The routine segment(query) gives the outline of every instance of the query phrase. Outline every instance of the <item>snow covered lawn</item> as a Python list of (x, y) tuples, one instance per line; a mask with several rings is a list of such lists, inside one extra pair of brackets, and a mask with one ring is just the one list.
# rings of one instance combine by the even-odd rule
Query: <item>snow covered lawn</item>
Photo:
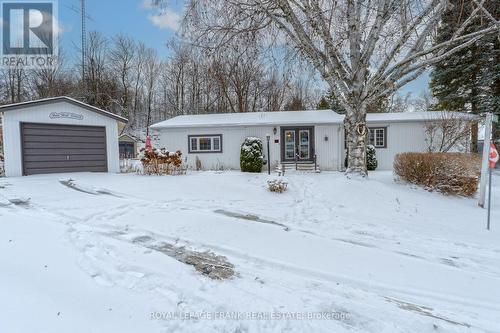
[[(485, 230), (486, 212), (477, 207), (477, 200), (445, 196), (395, 182), (389, 172), (372, 172), (368, 181), (348, 180), (341, 173), (287, 174), (288, 189), (283, 195), (267, 191), (267, 175), (235, 172), (202, 172), (172, 177), (141, 176), (130, 174), (78, 174), (33, 176), (21, 178), (0, 178), (0, 332), (344, 332), (500, 332), (500, 174), (495, 176), (491, 233)], [(211, 279), (191, 266), (157, 249), (166, 244), (224, 256), (233, 266), (237, 276), (224, 280)], [(222, 320), (222, 315), (238, 318)], [(60, 180), (74, 179), (65, 185)]]

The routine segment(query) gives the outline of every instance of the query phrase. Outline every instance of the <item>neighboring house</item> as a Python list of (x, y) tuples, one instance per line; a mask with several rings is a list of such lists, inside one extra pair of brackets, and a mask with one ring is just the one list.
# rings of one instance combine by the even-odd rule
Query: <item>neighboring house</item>
[[(282, 163), (294, 163), (297, 154), (299, 163), (314, 163), (315, 156), (320, 170), (343, 170), (346, 151), (345, 146), (343, 121), (345, 116), (330, 110), (315, 110), (311, 111), (253, 112), (178, 116), (151, 126), (152, 131), (158, 136), (158, 148), (165, 148), (170, 151), (181, 150), (189, 167), (194, 168), (198, 157), (203, 169), (218, 169), (222, 168), (239, 169), (240, 147), (246, 137), (260, 137), (264, 145), (264, 154), (269, 154), (273, 168)], [(431, 119), (431, 112), (406, 112), (404, 113), (373, 113), (367, 115), (367, 125), (369, 129), (369, 144), (375, 145), (379, 169), (388, 170), (392, 169), (394, 157), (397, 153), (427, 151), (425, 123)], [(270, 135), (270, 152), (266, 148), (266, 135)]]
[(119, 163), (118, 136), (128, 120), (109, 112), (86, 104), (68, 97), (57, 97), (33, 101), (0, 106), (3, 125), (3, 138), (6, 176), (15, 176), (52, 173), (93, 171), (102, 172), (119, 172)]
[(138, 142), (139, 144), (140, 140), (131, 135), (127, 134), (123, 134), (118, 137), (119, 144), (119, 152), (120, 158), (136, 158), (139, 154), (139, 147)]

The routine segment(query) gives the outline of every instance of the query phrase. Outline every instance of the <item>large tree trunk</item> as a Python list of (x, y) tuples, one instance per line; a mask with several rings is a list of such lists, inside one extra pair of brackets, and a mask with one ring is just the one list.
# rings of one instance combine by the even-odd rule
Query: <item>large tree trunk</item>
[[(471, 110), (474, 115), (478, 115), (479, 111), (477, 105), (477, 98), (478, 94), (476, 84), (477, 70), (479, 69), (476, 67), (473, 73), (472, 80), (473, 82), (473, 86), (471, 90)], [(478, 122), (474, 122), (472, 125), (471, 130), (471, 152), (474, 153), (478, 153)], [(475, 48), (472, 48), (473, 56), (475, 53)]]
[(471, 152), (474, 153), (478, 153), (478, 122), (473, 122), (471, 128)]
[(344, 128), (346, 132), (348, 153), (347, 159), (348, 163), (346, 173), (348, 175), (359, 175), (363, 177), (367, 177), (366, 154), (366, 142), (368, 135), (368, 129), (366, 125), (366, 107), (360, 106), (361, 109), (356, 112), (348, 111), (344, 120)]

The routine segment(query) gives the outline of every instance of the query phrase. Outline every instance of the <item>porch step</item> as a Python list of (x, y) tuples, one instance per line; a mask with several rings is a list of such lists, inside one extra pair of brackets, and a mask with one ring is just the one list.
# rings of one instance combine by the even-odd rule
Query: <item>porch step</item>
[(291, 171), (312, 172), (320, 172), (320, 170), (318, 166), (317, 165), (315, 169), (315, 163), (297, 163), (297, 165), (294, 164), (296, 163), (285, 163), (281, 164), (276, 165), (276, 172), (281, 173), (284, 167), (285, 173)]

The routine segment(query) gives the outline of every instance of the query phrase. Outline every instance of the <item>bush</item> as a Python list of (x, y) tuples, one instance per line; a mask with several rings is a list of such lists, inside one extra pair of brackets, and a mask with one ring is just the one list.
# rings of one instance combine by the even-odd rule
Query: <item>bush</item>
[(141, 149), (141, 161), (143, 168), (143, 173), (147, 175), (163, 175), (182, 174), (186, 171), (182, 167), (182, 155), (181, 151), (176, 151), (175, 153), (166, 151), (165, 149), (157, 150), (158, 149), (149, 150)]
[(372, 145), (367, 145), (366, 156), (367, 160), (367, 170), (370, 171), (375, 171), (378, 166), (378, 162), (376, 156), (376, 151), (374, 146)]
[(401, 179), (413, 184), (422, 185), (426, 190), (433, 191), (435, 190), (445, 194), (453, 194), (467, 196), (473, 196), (477, 190), (480, 171), (481, 159), (479, 155), (458, 153), (403, 153), (396, 155), (394, 162), (394, 173)]
[(282, 193), (285, 191), (286, 191), (288, 183), (284, 181), (281, 179), (273, 179), (267, 181), (268, 187), (271, 192), (275, 192)]
[(246, 172), (261, 172), (264, 160), (263, 155), (263, 145), (261, 139), (253, 137), (246, 138), (241, 147), (240, 164), (241, 171)]

